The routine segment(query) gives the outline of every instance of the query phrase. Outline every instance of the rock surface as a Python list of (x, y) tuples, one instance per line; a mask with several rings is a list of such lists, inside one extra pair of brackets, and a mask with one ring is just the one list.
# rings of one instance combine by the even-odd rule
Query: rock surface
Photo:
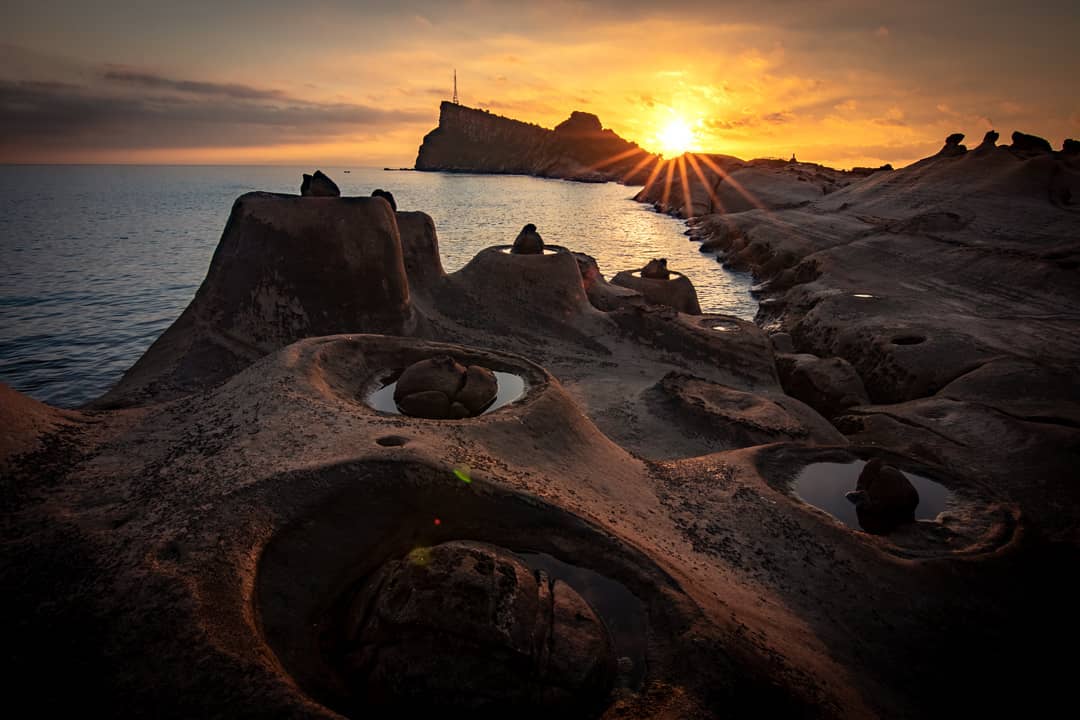
[(870, 401), (861, 379), (851, 364), (839, 357), (823, 358), (808, 354), (779, 354), (777, 358), (778, 373), (785, 392), (812, 407), (828, 419), (853, 406), (868, 404)]
[[(722, 315), (690, 315), (644, 302), (638, 293), (607, 283), (595, 262), (569, 251), (529, 256), (490, 247), (456, 273), (442, 273), (430, 217), (393, 211), (382, 199), (245, 195), (237, 202), (205, 282), (190, 307), (97, 408), (64, 414), (8, 392), (4, 429), (0, 580), (5, 590), (8, 701), (47, 716), (83, 712), (87, 697), (104, 716), (369, 716), (370, 692), (399, 694), (405, 680), (447, 689), (455, 703), (482, 704), (509, 687), (500, 672), (533, 678), (532, 665), (488, 664), (454, 684), (450, 667), (423, 664), (472, 637), (506, 650), (516, 637), (485, 589), (468, 618), (430, 611), (453, 599), (436, 596), (414, 616), (428, 628), (450, 622), (423, 655), (421, 632), (395, 647), (350, 606), (385, 563), (453, 540), (535, 550), (620, 584), (643, 606), (641, 683), (592, 696), (592, 716), (629, 718), (798, 717), (905, 717), (984, 713), (1045, 714), (1069, 701), (1071, 667), (1046, 648), (1046, 639), (1076, 636), (1078, 595), (1060, 576), (1079, 561), (1080, 492), (1073, 480), (1080, 456), (1077, 214), (1065, 200), (1078, 171), (1069, 155), (998, 148), (924, 160), (897, 171), (841, 175), (806, 203), (702, 216), (693, 235), (756, 273), (763, 299), (759, 326)], [(903, 524), (885, 537), (850, 531), (793, 495), (792, 482), (807, 463), (847, 463), (872, 458), (940, 480), (956, 499), (937, 520)], [(469, 422), (444, 423), (378, 412), (364, 404), (365, 392), (387, 373), (439, 355), (524, 378), (528, 390), (517, 402)], [(797, 349), (846, 360), (863, 380), (869, 400), (829, 420), (782, 390), (769, 334), (789, 333)], [(564, 634), (540, 667), (582, 689), (602, 622), (619, 658), (619, 608), (597, 587), (573, 584), (599, 622), (557, 583), (537, 582), (537, 604), (548, 586), (553, 617), (584, 621), (584, 631)], [(744, 187), (781, 200), (827, 174), (809, 165), (749, 165)], [(395, 624), (409, 601), (377, 593)], [(1011, 687), (1016, 693), (957, 692), (957, 688)], [(375, 653), (353, 657), (357, 636)], [(596, 129), (588, 117), (561, 131)]]
[(530, 223), (525, 225), (514, 240), (511, 251), (515, 254), (542, 254), (544, 249), (544, 243), (534, 224)]
[(368, 583), (351, 609), (356, 633), (347, 643), (346, 672), (350, 685), (372, 705), (468, 709), (486, 713), (518, 707), (574, 710), (594, 706), (607, 695), (613, 678), (615, 660), (607, 630), (586, 601), (566, 583), (532, 571), (511, 552), (483, 543), (454, 541), (412, 551), (405, 558), (388, 562)]
[(880, 458), (874, 458), (865, 465), (858, 478), (856, 488), (846, 496), (856, 507), (860, 524), (866, 531), (878, 534), (888, 534), (900, 526), (914, 522), (914, 512), (919, 503), (919, 495), (908, 479), (897, 469), (884, 463)]
[[(612, 278), (612, 284), (634, 290), (640, 293), (648, 303), (669, 307), (683, 313), (700, 316), (701, 310), (696, 291), (691, 281), (682, 274), (668, 269), (665, 262), (653, 261), (656, 265), (651, 264), (639, 270), (633, 271), (621, 271)], [(648, 271), (653, 277), (646, 276)]]

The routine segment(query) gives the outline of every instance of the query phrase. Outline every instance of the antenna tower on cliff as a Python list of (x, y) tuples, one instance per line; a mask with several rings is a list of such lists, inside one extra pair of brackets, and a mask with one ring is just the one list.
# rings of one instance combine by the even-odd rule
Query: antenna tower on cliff
[(460, 104), (459, 101), (457, 86), (456, 69), (454, 69), (453, 94), (453, 99), (452, 101), (454, 105)]

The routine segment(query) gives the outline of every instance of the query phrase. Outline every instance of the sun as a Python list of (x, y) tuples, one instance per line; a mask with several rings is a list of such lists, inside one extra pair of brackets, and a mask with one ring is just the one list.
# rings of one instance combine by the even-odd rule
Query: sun
[(672, 117), (657, 133), (656, 137), (659, 153), (668, 159), (682, 154), (690, 150), (696, 141), (694, 130), (687, 122), (680, 117)]

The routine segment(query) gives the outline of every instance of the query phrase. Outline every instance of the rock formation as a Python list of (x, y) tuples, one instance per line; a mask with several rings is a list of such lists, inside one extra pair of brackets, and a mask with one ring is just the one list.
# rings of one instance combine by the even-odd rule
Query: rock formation
[(1075, 155), (1080, 154), (1080, 140), (1072, 139), (1064, 139), (1061, 153), (1068, 155)]
[(588, 603), (563, 580), (553, 580), (542, 571), (534, 574), (518, 557), (506, 550), (486, 544), (456, 541), (412, 550), (406, 557), (389, 561), (364, 586), (350, 608), (348, 622), (356, 629), (345, 639), (344, 673), (352, 693), (365, 699), (367, 707), (385, 705), (397, 708), (458, 708), (487, 716), (517, 708), (579, 711), (603, 701), (612, 685), (615, 660), (607, 630)]
[(393, 210), (397, 211), (397, 203), (392, 193), (382, 189), (377, 189), (372, 192), (372, 197), (381, 197), (388, 202)]
[(989, 130), (985, 134), (983, 139), (980, 144), (976, 149), (980, 151), (990, 150), (996, 147), (997, 141), (1000, 138), (999, 133), (993, 130)]
[(644, 268), (634, 271), (623, 271), (616, 274), (611, 283), (640, 292), (647, 302), (672, 308), (681, 312), (698, 316), (701, 311), (696, 291), (690, 280), (680, 273), (668, 269), (665, 259), (651, 261)]
[(670, 272), (667, 267), (667, 260), (664, 258), (651, 260), (641, 269), (641, 277), (651, 279), (657, 279), (666, 280), (670, 279)]
[(340, 191), (336, 183), (319, 170), (316, 170), (313, 175), (304, 174), (300, 194), (305, 197), (340, 197)]
[(947, 157), (961, 155), (967, 152), (967, 147), (961, 144), (964, 137), (964, 133), (955, 133), (948, 136), (943, 147), (937, 155)]
[[(889, 717), (1012, 712), (1043, 715), (1069, 701), (1071, 667), (1045, 648), (1045, 638), (1077, 634), (1076, 597), (1060, 579), (1079, 560), (1080, 492), (1073, 480), (1080, 458), (1077, 213), (1062, 200), (1077, 176), (1071, 156), (999, 147), (863, 176), (831, 174), (803, 163), (730, 165), (727, 171), (753, 199), (741, 213), (712, 204), (692, 225), (693, 236), (756, 274), (762, 300), (758, 323), (676, 311), (606, 279), (594, 260), (567, 250), (529, 257), (489, 247), (455, 273), (442, 272), (434, 224), (421, 213), (396, 213), (381, 199), (246, 194), (237, 201), (205, 280), (188, 309), (104, 399), (81, 411), (58, 411), (0, 387), (0, 541), (9, 703), (58, 717), (84, 711), (87, 697), (106, 716), (401, 716), (436, 701), (459, 710), (631, 718)], [(954, 497), (938, 520), (903, 524), (881, 537), (851, 531), (795, 494), (796, 479), (812, 463), (845, 465), (870, 458), (941, 481)], [(367, 401), (396, 371), (442, 356), (450, 357), (459, 400), (472, 366), (512, 374), (526, 385), (518, 400), (469, 421), (437, 421), (378, 411)], [(844, 360), (866, 392), (854, 406), (828, 382), (820, 405), (842, 399), (830, 420), (782, 389), (770, 337), (785, 332), (798, 352)], [(592, 134), (596, 124), (585, 116), (559, 132)], [(1016, 694), (957, 692), (957, 688), (1012, 687)], [(667, 289), (686, 279), (629, 279)]]
[(465, 418), (481, 414), (495, 399), (498, 387), (494, 374), (486, 368), (477, 365), (463, 366), (449, 356), (442, 355), (416, 362), (405, 369), (397, 382), (393, 398), (403, 413), (411, 416), (436, 419)]
[(524, 255), (531, 254), (542, 254), (544, 249), (544, 243), (536, 228), (535, 224), (530, 223), (525, 225), (514, 240), (511, 250), (512, 253)]
[(431, 170), (522, 174), (591, 182), (616, 181), (641, 184), (647, 178), (652, 164), (659, 159), (603, 128), (595, 115), (578, 112), (552, 130), (444, 101), (440, 107), (439, 126), (424, 137), (415, 165), (416, 170)]
[(1048, 153), (1052, 152), (1052, 148), (1047, 140), (1038, 136), (1026, 134), (1015, 130), (1012, 134), (1012, 148), (1017, 151), (1028, 153)]
[(901, 525), (914, 522), (914, 512), (919, 503), (919, 495), (908, 479), (897, 469), (884, 463), (880, 458), (874, 458), (865, 465), (858, 478), (856, 489), (845, 496), (856, 506), (860, 524), (869, 532), (876, 534), (887, 534)]

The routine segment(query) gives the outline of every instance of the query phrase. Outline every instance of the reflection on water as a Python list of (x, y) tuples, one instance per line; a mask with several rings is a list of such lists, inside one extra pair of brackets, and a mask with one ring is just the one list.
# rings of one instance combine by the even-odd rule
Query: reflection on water
[[(824, 462), (807, 465), (796, 478), (793, 489), (800, 499), (829, 513), (846, 525), (855, 529), (861, 529), (854, 505), (845, 497), (846, 493), (855, 489), (858, 476), (867, 462), (861, 460), (849, 463)], [(914, 512), (916, 520), (934, 520), (944, 509), (953, 496), (943, 485), (919, 475), (904, 471), (903, 473), (919, 493), (919, 504)]]
[[(253, 189), (297, 194), (302, 174), (313, 168), (256, 167), (0, 166), (0, 380), (47, 402), (64, 406), (79, 405), (105, 392), (182, 312), (203, 278), (236, 196)], [(630, 200), (637, 189), (613, 184), (585, 184), (525, 177), (406, 172), (323, 167), (347, 195), (365, 195), (379, 187), (392, 190), (402, 210), (422, 210), (434, 217), (446, 271), (458, 270), (483, 248), (512, 242), (524, 224), (534, 222), (545, 241), (596, 257), (603, 275), (642, 266), (648, 258), (662, 256), (695, 283), (703, 310), (753, 318), (757, 305), (749, 294), (750, 276), (727, 272), (683, 235), (684, 223)]]
[[(541, 250), (543, 255), (552, 255), (557, 254), (561, 251), (549, 247), (545, 247)], [(500, 248), (501, 251), (506, 254), (519, 254), (513, 252), (513, 246), (505, 246)], [(530, 253), (521, 253), (523, 255), (529, 255)], [(539, 253), (532, 253), (530, 254), (541, 254)]]
[[(494, 371), (498, 389), (496, 397), (492, 404), (481, 414), (486, 414), (515, 401), (524, 396), (526, 389), (525, 380), (520, 376), (510, 373)], [(397, 382), (395, 381), (385, 385), (372, 393), (366, 399), (367, 405), (381, 412), (398, 415), (402, 414), (396, 405), (393, 397)]]
[(644, 604), (621, 583), (588, 569), (568, 564), (548, 554), (524, 551), (516, 553), (533, 571), (542, 570), (552, 578), (564, 581), (585, 599), (604, 623), (612, 639), (616, 657), (621, 658), (619, 676), (624, 685), (633, 689), (639, 688), (644, 679), (646, 670), (646, 618)]

